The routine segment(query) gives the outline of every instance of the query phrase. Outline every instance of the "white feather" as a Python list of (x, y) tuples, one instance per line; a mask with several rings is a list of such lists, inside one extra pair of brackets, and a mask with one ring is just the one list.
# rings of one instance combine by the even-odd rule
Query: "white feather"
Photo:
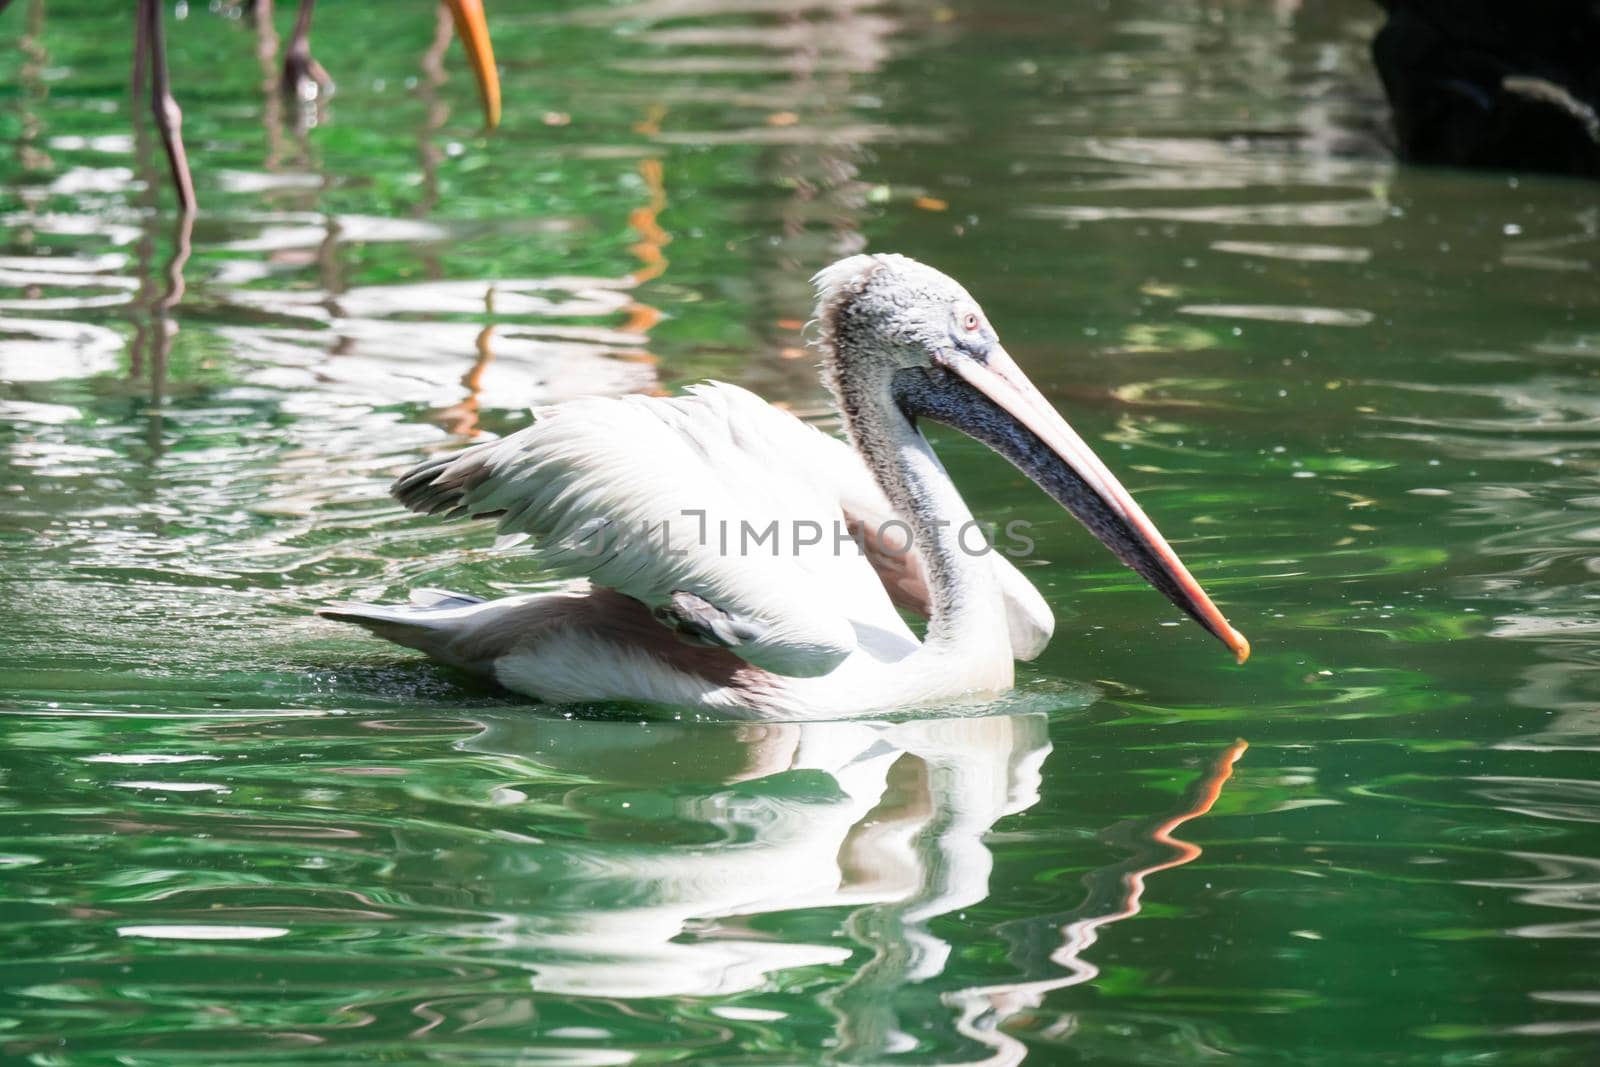
[(733, 650), (748, 662), (780, 674), (801, 677), (826, 674), (856, 650), (861, 629), (915, 643), (865, 558), (846, 535), (845, 501), (880, 492), (849, 447), (736, 386), (711, 382), (677, 398), (587, 398), (535, 411), (535, 424), (504, 439), (468, 449), (441, 470), (435, 481), (475, 481), (460, 500), (468, 514), (503, 511), (498, 527), (502, 542), (531, 537), (542, 564), (560, 575), (585, 577), (657, 608), (677, 590), (691, 592), (751, 626), (758, 636)]

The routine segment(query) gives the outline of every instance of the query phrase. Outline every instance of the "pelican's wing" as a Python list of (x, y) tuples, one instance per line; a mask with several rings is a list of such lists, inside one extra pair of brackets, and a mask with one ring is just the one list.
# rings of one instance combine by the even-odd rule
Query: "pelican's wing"
[(391, 491), (406, 507), (423, 513), (497, 518), (502, 539), (530, 537), (542, 563), (559, 574), (581, 577), (636, 598), (689, 637), (723, 645), (756, 666), (793, 677), (826, 674), (860, 646), (879, 652), (906, 651), (915, 643), (869, 564), (848, 540), (839, 487), (832, 483), (832, 464), (817, 464), (817, 444), (831, 439), (739, 387), (711, 382), (677, 398), (585, 398), (535, 411), (535, 424), (515, 434), (425, 462), (400, 478)]

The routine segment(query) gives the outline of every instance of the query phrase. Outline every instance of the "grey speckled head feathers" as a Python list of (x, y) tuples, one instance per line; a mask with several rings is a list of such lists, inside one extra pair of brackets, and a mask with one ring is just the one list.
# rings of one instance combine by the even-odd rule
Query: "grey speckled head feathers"
[(958, 302), (975, 303), (969, 293), (956, 281), (938, 270), (899, 254), (857, 254), (838, 261), (816, 273), (812, 280), (816, 297), (815, 316), (827, 330), (842, 314), (851, 318), (874, 319), (884, 328), (931, 312), (937, 314), (941, 330), (948, 307)]
[(849, 361), (854, 371), (861, 362), (874, 362), (889, 370), (915, 365), (926, 365), (934, 352), (949, 346), (952, 319), (969, 311), (982, 315), (977, 303), (959, 283), (936, 269), (902, 255), (887, 254), (860, 254), (842, 259), (818, 272), (812, 279), (816, 295), (815, 318), (820, 327), (818, 345), (824, 356), (823, 371), (825, 380), (837, 395), (842, 364)]

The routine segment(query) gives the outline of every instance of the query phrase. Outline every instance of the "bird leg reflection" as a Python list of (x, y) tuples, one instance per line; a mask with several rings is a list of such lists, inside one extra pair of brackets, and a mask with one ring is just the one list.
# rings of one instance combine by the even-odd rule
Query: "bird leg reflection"
[(137, 380), (148, 371), (150, 410), (149, 438), (153, 454), (160, 451), (161, 406), (164, 396), (168, 360), (176, 327), (168, 312), (180, 301), (185, 291), (183, 271), (191, 252), (193, 214), (182, 212), (175, 221), (172, 248), (163, 271), (166, 281), (165, 291), (156, 296), (153, 226), (147, 228), (139, 243), (141, 287), (133, 305), (134, 329), (130, 352), (130, 378)]
[[(947, 995), (948, 1002), (962, 1009), (959, 1031), (992, 1047), (994, 1054), (986, 1063), (1009, 1064), (1021, 1062), (1027, 1047), (1000, 1029), (1001, 1024), (1018, 1013), (1038, 1006), (1047, 992), (1088, 982), (1101, 972), (1081, 956), (1097, 942), (1101, 928), (1138, 914), (1147, 880), (1153, 874), (1187, 864), (1202, 855), (1201, 847), (1172, 836), (1181, 825), (1210, 812), (1248, 743), (1240, 739), (1223, 751), (1191, 791), (1189, 802), (1176, 814), (1157, 820), (1124, 820), (1102, 832), (1102, 840), (1135, 850), (1129, 860), (1090, 872), (1083, 880), (1087, 893), (1084, 903), (1072, 912), (1006, 924), (1006, 937), (1014, 945), (1012, 956), (1027, 974), (1060, 969), (1067, 973), (1034, 980), (970, 989)], [(1052, 938), (1047, 930), (1059, 931), (1059, 946), (1043, 961), (1033, 958)]]
[[(45, 130), (42, 114), (49, 94), (49, 84), (45, 77), (50, 60), (44, 42), (45, 10), (44, 0), (33, 0), (28, 9), (24, 31), (18, 40), (18, 48), (24, 57), (18, 80), (21, 91), (19, 113), (21, 127), (17, 140), (18, 163), (24, 172), (41, 172), (53, 166), (49, 154), (40, 148)], [(4, 9), (4, 3), (0, 1), (0, 10)]]
[[(631, 274), (635, 286), (660, 277), (666, 270), (669, 263), (662, 250), (671, 240), (670, 234), (659, 225), (658, 218), (667, 205), (662, 162), (656, 158), (648, 158), (640, 162), (639, 172), (645, 183), (648, 194), (647, 203), (629, 214), (628, 224), (641, 238), (629, 248), (642, 265)], [(634, 298), (627, 307), (628, 318), (621, 329), (645, 337), (662, 318), (659, 310)]]
[[(431, 413), (434, 421), (438, 421), (449, 434), (474, 438), (483, 432), (479, 424), (483, 375), (494, 359), (492, 340), (496, 325), (490, 322), (479, 331), (475, 343), (477, 357), (472, 366), (460, 379), (468, 394), (458, 403)], [(488, 299), (489, 313), (493, 313), (491, 289)]]
[(285, 149), (282, 127), (282, 101), (278, 91), (277, 52), (279, 41), (273, 21), (273, 0), (257, 0), (252, 6), (253, 24), (256, 35), (256, 56), (261, 77), (262, 117), (267, 146), (267, 154), (264, 163), (266, 171), (273, 172), (281, 168)]
[[(424, 106), (424, 119), (418, 130), (418, 150), (421, 175), (421, 195), (411, 214), (418, 218), (427, 217), (437, 205), (439, 198), (438, 169), (444, 155), (435, 142), (435, 137), (449, 117), (449, 107), (438, 90), (448, 80), (443, 64), (444, 55), (452, 38), (452, 24), (449, 10), (442, 5), (438, 9), (434, 37), (420, 59), (421, 76), (417, 84), (417, 94)], [(428, 256), (435, 261), (430, 264), (430, 277), (443, 277), (432, 251)]]
[(140, 285), (129, 307), (133, 322), (129, 377), (135, 381), (148, 374), (152, 416), (149, 433), (152, 452), (160, 451), (160, 407), (164, 393), (167, 363), (176, 327), (168, 314), (185, 295), (184, 270), (192, 252), (193, 210), (182, 210), (174, 220), (171, 250), (160, 273), (165, 280), (165, 289), (159, 288), (155, 257), (159, 217), (156, 174), (148, 133), (135, 111), (135, 151), (138, 168), (144, 180), (147, 209), (135, 251)]

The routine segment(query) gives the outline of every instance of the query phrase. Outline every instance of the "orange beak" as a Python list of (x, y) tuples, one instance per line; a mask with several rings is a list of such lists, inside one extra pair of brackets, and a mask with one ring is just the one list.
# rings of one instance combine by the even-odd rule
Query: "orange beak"
[(499, 125), (501, 114), (501, 99), (499, 83), (491, 41), (481, 0), (444, 0), (453, 18), (457, 34), (461, 40), (477, 80), (487, 127), (492, 130)]
[[(1148, 517), (1112, 473), (1029, 380), (997, 343), (983, 360), (953, 355), (936, 363), (984, 398), (952, 396), (949, 390), (932, 390), (918, 399), (921, 413), (959, 429), (1001, 452), (1070, 511), (1115, 554), (1226, 645), (1242, 665), (1251, 653), (1247, 639), (1231, 626)], [(990, 405), (1005, 417), (985, 417), (975, 409)]]

